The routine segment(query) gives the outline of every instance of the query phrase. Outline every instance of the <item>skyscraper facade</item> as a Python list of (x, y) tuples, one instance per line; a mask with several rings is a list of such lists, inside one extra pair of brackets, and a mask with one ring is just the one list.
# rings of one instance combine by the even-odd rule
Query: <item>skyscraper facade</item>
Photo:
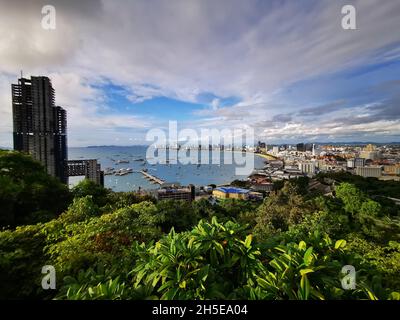
[(55, 93), (50, 80), (48, 77), (40, 76), (27, 79), (22, 77), (18, 80), (18, 84), (12, 84), (13, 129), (14, 146), (14, 150), (24, 152), (29, 154), (35, 159), (42, 163), (50, 175), (57, 177), (64, 183), (68, 183), (68, 178), (67, 163), (68, 159), (67, 150), (67, 128), (66, 111), (61, 107), (55, 105)]

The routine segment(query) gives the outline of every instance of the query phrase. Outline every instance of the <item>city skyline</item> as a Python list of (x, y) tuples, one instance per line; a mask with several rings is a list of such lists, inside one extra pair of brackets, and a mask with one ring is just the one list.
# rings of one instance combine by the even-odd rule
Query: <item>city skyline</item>
[(254, 127), (257, 139), (271, 144), (307, 142), (400, 142), (400, 35), (395, 30), (400, 30), (400, 3), (371, 1), (350, 1), (357, 11), (357, 30), (344, 30), (341, 26), (341, 8), (347, 1), (306, 1), (301, 3), (269, 1), (198, 2), (162, 1), (129, 3), (96, 1), (74, 2), (49, 1), (57, 11), (57, 29), (43, 30), (40, 24), (43, 1), (21, 2), (0, 2), (9, 14), (0, 23), (2, 34), (0, 77), (0, 146), (12, 147), (12, 111), (10, 86), (23, 69), (24, 77), (45, 75), (50, 78), (56, 91), (55, 101), (68, 112), (68, 146), (146, 144), (145, 133), (152, 128), (167, 128), (169, 120), (177, 120), (181, 128), (227, 128), (249, 126)]

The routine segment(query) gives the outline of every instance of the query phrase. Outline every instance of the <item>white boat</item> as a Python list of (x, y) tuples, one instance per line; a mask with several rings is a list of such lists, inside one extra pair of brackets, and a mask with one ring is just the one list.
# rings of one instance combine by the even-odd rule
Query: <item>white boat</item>
[(114, 168), (106, 168), (104, 171), (104, 175), (111, 175), (115, 173), (115, 172)]
[(133, 169), (129, 168), (125, 169), (127, 168), (122, 168), (117, 171), (115, 173), (116, 176), (122, 176), (133, 172)]

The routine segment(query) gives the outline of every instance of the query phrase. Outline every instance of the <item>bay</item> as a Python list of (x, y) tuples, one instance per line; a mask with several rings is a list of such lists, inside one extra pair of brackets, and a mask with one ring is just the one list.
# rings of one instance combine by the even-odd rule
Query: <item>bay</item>
[[(101, 166), (102, 170), (111, 167), (117, 169), (126, 168), (130, 168), (135, 171), (145, 169), (151, 174), (156, 176), (166, 182), (177, 182), (183, 185), (193, 184), (196, 186), (203, 186), (211, 184), (219, 185), (229, 183), (236, 179), (244, 179), (248, 176), (237, 175), (235, 171), (236, 167), (243, 167), (243, 165), (236, 165), (234, 160), (232, 164), (225, 164), (223, 159), (231, 157), (233, 160), (233, 151), (226, 151), (193, 150), (187, 151), (193, 163), (189, 164), (173, 163), (176, 157), (170, 155), (169, 158), (170, 163), (162, 164), (150, 164), (151, 159), (146, 159), (147, 146), (129, 146), (125, 147), (117, 146), (100, 146), (98, 147), (70, 147), (68, 150), (68, 156), (69, 160), (97, 159)], [(157, 189), (160, 185), (151, 183), (139, 172), (134, 172), (123, 176), (105, 175), (104, 180), (105, 187), (117, 191), (134, 191), (140, 189)], [(254, 169), (262, 168), (264, 164), (264, 159), (254, 155)], [(84, 177), (69, 177), (70, 188), (75, 185)], [(216, 164), (212, 164), (212, 160), (216, 153), (220, 153), (220, 163)], [(198, 164), (201, 157), (207, 157), (208, 153), (209, 162), (203, 163)], [(129, 161), (129, 163), (118, 163), (118, 160)]]

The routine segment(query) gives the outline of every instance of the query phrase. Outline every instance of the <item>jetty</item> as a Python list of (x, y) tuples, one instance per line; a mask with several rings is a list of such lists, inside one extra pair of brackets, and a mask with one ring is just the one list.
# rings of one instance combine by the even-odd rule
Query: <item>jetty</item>
[(154, 183), (160, 184), (160, 185), (165, 183), (165, 181), (147, 172), (143, 170), (139, 171), (150, 181)]

